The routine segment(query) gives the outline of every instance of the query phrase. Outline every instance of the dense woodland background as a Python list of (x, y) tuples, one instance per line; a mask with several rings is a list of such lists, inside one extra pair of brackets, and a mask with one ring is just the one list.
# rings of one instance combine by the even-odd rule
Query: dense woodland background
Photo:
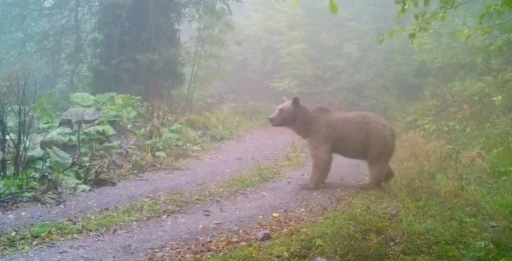
[[(88, 191), (97, 186), (113, 185), (117, 181), (151, 169), (170, 167), (176, 161), (246, 129), (265, 125), (265, 115), (271, 112), (284, 95), (299, 95), (308, 105), (322, 104), (345, 110), (366, 110), (380, 113), (394, 123), (402, 138), (401, 146), (408, 149), (409, 160), (395, 163), (404, 171), (400, 205), (411, 214), (407, 229), (419, 235), (396, 253), (391, 253), (378, 243), (375, 254), (353, 248), (351, 254), (362, 259), (384, 255), (423, 255), (438, 258), (424, 260), (491, 260), (511, 260), (512, 184), (512, 116), (511, 1), (401, 0), (361, 1), (209, 0), (0, 0), (0, 204), (6, 206), (21, 200), (58, 201), (63, 194)], [(334, 238), (346, 232), (343, 242), (350, 242), (355, 236), (340, 228), (321, 246), (311, 246), (314, 250), (335, 253)], [(485, 234), (480, 227), (493, 222), (501, 223), (501, 234)], [(417, 244), (438, 245), (436, 255), (423, 252)], [(366, 198), (365, 204), (385, 204), (377, 198)], [(437, 224), (424, 221), (430, 215), (440, 216)], [(432, 149), (432, 140), (446, 144)], [(445, 228), (446, 221), (455, 227)]]

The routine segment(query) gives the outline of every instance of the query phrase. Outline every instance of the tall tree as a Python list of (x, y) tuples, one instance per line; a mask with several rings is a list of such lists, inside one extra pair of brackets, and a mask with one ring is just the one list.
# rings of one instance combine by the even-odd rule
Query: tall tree
[(213, 85), (221, 80), (225, 80), (233, 57), (229, 55), (228, 47), (232, 46), (229, 41), (235, 29), (233, 23), (228, 6), (213, 2), (204, 5), (197, 13), (197, 19), (191, 20), (191, 25), (196, 34), (190, 39), (191, 41), (184, 47), (188, 50), (187, 61), (187, 66), (189, 70), (186, 89), (186, 101), (188, 109), (191, 109), (192, 103), (197, 89)]
[(96, 21), (97, 14), (98, 0), (85, 1), (81, 0), (57, 0), (49, 1), (31, 0), (21, 1), (1, 0), (0, 5), (0, 60), (2, 64), (1, 72), (7, 71), (22, 64), (31, 66), (35, 76), (40, 80), (41, 86), (45, 91), (55, 88), (59, 88), (59, 93), (64, 94), (82, 89), (89, 87), (90, 79), (87, 66), (91, 63), (91, 55), (92, 51), (89, 44), (93, 26)]
[(201, 6), (221, 2), (229, 6), (226, 0), (205, 1), (189, 0), (184, 1), (176, 0), (116, 0), (101, 3), (98, 27), (101, 37), (98, 42), (100, 51), (98, 55), (99, 63), (94, 69), (93, 92), (98, 93), (112, 91), (142, 95), (147, 101), (166, 97), (166, 92), (180, 87), (184, 82), (182, 47), (179, 35), (179, 26), (186, 14), (193, 14), (189, 10), (201, 10)]
[(98, 40), (100, 51), (98, 55), (99, 64), (94, 69), (93, 92), (98, 93), (113, 91), (141, 95), (148, 99), (164, 97), (163, 92), (167, 86), (172, 89), (181, 85), (183, 80), (181, 69), (182, 65), (178, 24), (181, 20), (183, 15), (181, 1), (157, 0), (131, 0), (129, 1), (106, 1), (101, 3), (99, 20), (97, 26), (102, 37)]

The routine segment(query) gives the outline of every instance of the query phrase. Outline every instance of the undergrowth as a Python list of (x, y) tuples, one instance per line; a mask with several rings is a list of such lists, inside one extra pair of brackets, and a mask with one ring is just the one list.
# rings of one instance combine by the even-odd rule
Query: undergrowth
[(261, 105), (257, 104), (224, 104), (213, 110), (205, 110), (192, 114), (187, 115), (179, 118), (179, 121), (193, 129), (208, 131), (214, 134), (219, 139), (228, 139), (234, 137), (242, 131), (264, 126), (268, 123), (262, 119), (265, 119), (264, 113), (261, 109)]
[[(484, 137), (480, 146), (476, 149), (464, 145), (463, 140), (454, 138), (449, 144), (438, 139), (429, 139), (415, 132), (403, 134), (398, 142), (398, 150), (393, 162), (397, 174), (390, 188), (360, 193), (340, 209), (331, 211), (322, 222), (307, 225), (299, 232), (292, 233), (267, 244), (256, 244), (236, 250), (228, 255), (209, 259), (213, 261), (228, 260), (313, 260), (317, 257), (324, 257), (330, 260), (512, 260), (512, 144), (507, 130), (508, 122), (502, 120), (491, 127), (485, 126), (471, 132), (475, 136)], [(470, 137), (469, 133), (459, 137), (464, 138)]]
[[(0, 208), (11, 206), (22, 199), (28, 201), (35, 200), (45, 203), (62, 200), (62, 194), (72, 194), (90, 191), (94, 187), (115, 185), (116, 181), (129, 178), (150, 170), (173, 167), (178, 162), (200, 152), (210, 149), (212, 145), (234, 137), (245, 130), (257, 128), (265, 123), (261, 105), (236, 103), (213, 104), (207, 109), (197, 110), (192, 114), (175, 113), (165, 106), (143, 103), (140, 98), (124, 94), (109, 93), (94, 95), (86, 93), (74, 93), (69, 96), (72, 107), (62, 112), (50, 103), (52, 99), (51, 92), (38, 100), (30, 112), (30, 123), (39, 127), (35, 129), (27, 129), (19, 140), (13, 135), (8, 137), (11, 143), (20, 146), (8, 147), (2, 154), (8, 157), (0, 157), (8, 167), (0, 173)], [(16, 132), (17, 120), (11, 116), (8, 132)]]

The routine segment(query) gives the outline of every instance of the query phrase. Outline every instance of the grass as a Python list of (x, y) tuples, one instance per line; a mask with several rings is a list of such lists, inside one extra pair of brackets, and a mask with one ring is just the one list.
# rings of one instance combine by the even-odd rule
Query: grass
[(276, 160), (268, 164), (258, 165), (249, 167), (247, 170), (233, 178), (221, 183), (214, 188), (202, 192), (198, 197), (199, 200), (215, 197), (224, 197), (236, 194), (242, 191), (257, 187), (268, 182), (281, 178), (287, 170), (300, 168), (304, 166), (303, 156), (306, 151), (306, 147), (304, 143), (300, 142), (292, 145), (284, 157)]
[[(246, 247), (237, 249), (227, 255), (205, 259), (212, 261), (235, 260), (311, 260), (319, 256), (334, 260), (512, 260), (512, 185), (510, 172), (506, 176), (495, 168), (489, 167), (493, 161), (489, 158), (481, 163), (476, 153), (457, 153), (456, 149), (441, 142), (429, 141), (413, 133), (403, 136), (399, 141), (399, 148), (393, 164), (397, 174), (391, 189), (371, 191), (358, 194), (340, 210), (328, 212), (323, 221), (305, 225), (302, 230), (281, 237), (269, 243), (254, 244)], [(510, 160), (512, 156), (512, 150), (507, 150), (508, 156), (495, 157)]]
[(244, 131), (269, 126), (266, 120), (265, 112), (260, 108), (265, 107), (260, 104), (224, 104), (213, 110), (206, 110), (196, 113), (183, 116), (178, 120), (194, 130), (201, 130), (210, 132), (221, 139), (229, 139), (235, 137), (239, 134)]
[(40, 223), (10, 232), (0, 238), (0, 253), (5, 254), (17, 249), (24, 250), (28, 250), (37, 245), (73, 238), (87, 233), (98, 232), (122, 225), (138, 222), (149, 218), (172, 214), (181, 209), (187, 202), (186, 198), (183, 193), (177, 192), (153, 199), (148, 199), (140, 200), (122, 207), (113, 211), (98, 215), (86, 215), (81, 217), (77, 220), (69, 220), (50, 223)]
[(196, 202), (206, 202), (212, 199), (229, 197), (276, 179), (282, 176), (286, 168), (298, 168), (302, 166), (302, 157), (305, 147), (301, 144), (294, 144), (283, 158), (278, 159), (268, 164), (252, 167), (231, 179), (215, 184), (203, 191), (196, 193), (174, 192), (157, 198), (143, 199), (109, 212), (97, 215), (86, 215), (72, 221), (68, 220), (50, 223), (41, 223), (9, 232), (0, 238), (0, 254), (6, 254), (18, 249), (28, 250), (38, 245), (47, 244), (51, 242), (72, 239), (84, 234), (104, 231), (118, 226), (125, 225), (172, 214), (189, 204)]

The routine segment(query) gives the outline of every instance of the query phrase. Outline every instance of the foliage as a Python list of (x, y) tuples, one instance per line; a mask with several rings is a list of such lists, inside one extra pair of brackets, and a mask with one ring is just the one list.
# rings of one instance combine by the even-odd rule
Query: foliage
[[(261, 113), (251, 114), (250, 107), (240, 114), (226, 105), (215, 110), (198, 111), (193, 115), (178, 117), (162, 112), (163, 121), (147, 124), (146, 105), (141, 98), (125, 94), (109, 93), (94, 95), (87, 93), (74, 93), (69, 95), (69, 101), (72, 107), (60, 113), (38, 100), (34, 105), (35, 121), (40, 127), (37, 132), (27, 132), (26, 155), (22, 168), (26, 174), (26, 180), (20, 179), (8, 172), (0, 181), (0, 199), (19, 195), (45, 202), (60, 200), (62, 194), (85, 192), (99, 186), (115, 185), (114, 181), (132, 174), (140, 173), (150, 168), (170, 167), (174, 162), (206, 148), (209, 142), (229, 138), (242, 129), (252, 126), (254, 119), (261, 118)], [(8, 166), (11, 166), (11, 151), (7, 150), (5, 154)], [(41, 100), (46, 101), (50, 96), (44, 96)], [(193, 121), (200, 124), (189, 124)]]
[[(261, 105), (257, 104), (239, 103), (241, 104), (228, 105), (221, 105), (216, 111), (210, 111), (206, 110), (202, 113), (198, 114), (190, 114), (179, 120), (193, 129), (200, 130), (213, 133), (218, 141), (224, 140), (237, 134), (242, 129), (259, 127), (267, 123), (262, 120), (265, 112), (261, 109)], [(237, 111), (237, 114), (233, 115), (233, 111)]]
[[(473, 23), (458, 26), (457, 31), (460, 37), (467, 40), (474, 36), (483, 34), (494, 40), (488, 47), (501, 52), (510, 46), (511, 40), (509, 35), (511, 28), (509, 19), (512, 2), (508, 0), (478, 1), (470, 0), (466, 1), (444, 0), (430, 1), (432, 0), (395, 0), (394, 3), (400, 7), (397, 18), (412, 22), (412, 24), (401, 27), (388, 33), (384, 36), (379, 36), (379, 42), (383, 43), (384, 37), (392, 38), (396, 35), (407, 35), (410, 41), (414, 42), (418, 36), (427, 32), (438, 24), (438, 22), (449, 22), (452, 16), (456, 17), (463, 13), (469, 14), (473, 19)], [(328, 0), (329, 11), (333, 14), (338, 14), (338, 6), (336, 0)], [(297, 4), (300, 0), (293, 0)], [(448, 14), (452, 12), (451, 16)], [(453, 12), (460, 12), (454, 14)]]
[(29, 153), (30, 144), (29, 133), (33, 130), (34, 122), (34, 115), (33, 104), (38, 98), (37, 89), (37, 82), (34, 82), (30, 72), (21, 74), (14, 72), (8, 74), (2, 81), (0, 87), (0, 93), (1, 97), (0, 102), (0, 166), (0, 178), (11, 177), (16, 180), (19, 180), (21, 184), (27, 183), (29, 178), (25, 166), (27, 161), (32, 159), (37, 159), (39, 153)]
[(449, 11), (460, 11), (469, 13), (477, 23), (473, 23), (459, 28), (460, 34), (467, 39), (471, 37), (473, 33), (479, 34), (483, 34), (496, 41), (491, 46), (500, 50), (510, 45), (510, 38), (507, 33), (510, 33), (510, 9), (512, 6), (512, 2), (507, 0), (489, 1), (475, 1), (471, 0), (467, 1), (441, 0), (435, 1), (425, 0), (427, 1), (411, 0), (402, 0), (394, 2), (401, 7), (398, 13), (399, 17), (413, 13), (413, 24), (407, 28), (408, 32), (408, 38), (412, 41), (420, 34), (426, 32), (439, 21), (444, 22), (449, 16)]
[(80, 107), (95, 109), (101, 111), (106, 121), (117, 121), (121, 123), (126, 123), (134, 121), (144, 113), (143, 106), (140, 97), (137, 97), (125, 94), (118, 94), (110, 92), (108, 93), (104, 93), (94, 96), (88, 93), (74, 93), (70, 95), (70, 99), (73, 104)]
[[(100, 177), (107, 174), (114, 180), (127, 173), (143, 171), (154, 165), (159, 166), (194, 151), (202, 150), (211, 135), (200, 135), (201, 130), (195, 131), (178, 122), (168, 110), (153, 103), (144, 103), (140, 97), (165, 103), (169, 94), (167, 90), (180, 88), (183, 80), (183, 51), (179, 34), (181, 21), (201, 23), (203, 18), (220, 22), (219, 27), (213, 27), (207, 38), (207, 48), (203, 48), (202, 68), (220, 66), (215, 53), (224, 46), (225, 36), (218, 37), (215, 33), (233, 29), (228, 18), (230, 14), (229, 1), (222, 0), (205, 2), (193, 0), (173, 2), (159, 1), (56, 1), (0, 1), (0, 75), (23, 68), (35, 72), (33, 78), (41, 83), (40, 96), (32, 101), (24, 99), (22, 104), (10, 104), (2, 84), (1, 89), (0, 129), (2, 188), (0, 198), (22, 194), (45, 201), (43, 194), (90, 190), (90, 186), (113, 184)], [(214, 82), (201, 71), (198, 84), (204, 86)], [(213, 118), (216, 127), (207, 126), (215, 133), (224, 119)], [(231, 123), (231, 128), (247, 124), (243, 119), (235, 118), (239, 123)], [(228, 134), (222, 129), (222, 136), (227, 138), (233, 131)], [(89, 89), (99, 94), (90, 94)], [(218, 72), (209, 72), (218, 76)]]

